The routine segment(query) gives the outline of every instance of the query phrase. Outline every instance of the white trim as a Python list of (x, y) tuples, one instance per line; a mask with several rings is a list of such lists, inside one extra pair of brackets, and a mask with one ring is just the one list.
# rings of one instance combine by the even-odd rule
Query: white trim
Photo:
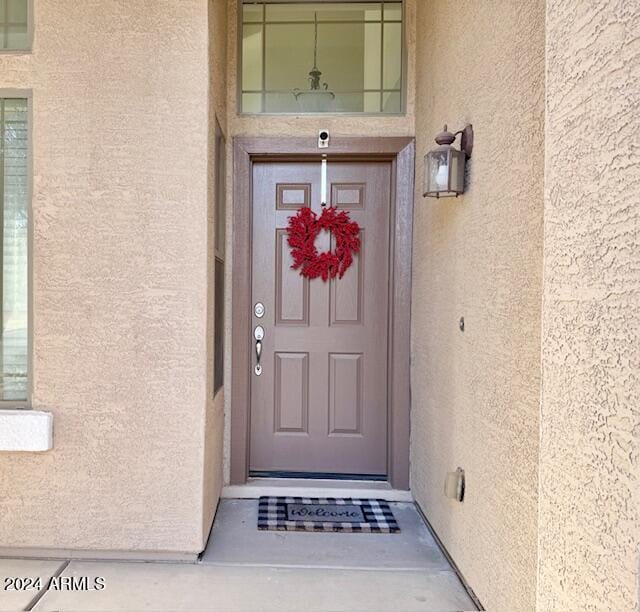
[(392, 502), (414, 502), (411, 491), (393, 489), (385, 482), (336, 480), (296, 479), (263, 479), (249, 478), (246, 484), (224, 486), (222, 492), (222, 498), (248, 499), (256, 499), (262, 496), (291, 496), (314, 497), (353, 497), (381, 499)]
[(53, 446), (53, 413), (30, 410), (6, 410), (0, 409), (0, 452), (4, 451), (41, 452), (51, 450)]

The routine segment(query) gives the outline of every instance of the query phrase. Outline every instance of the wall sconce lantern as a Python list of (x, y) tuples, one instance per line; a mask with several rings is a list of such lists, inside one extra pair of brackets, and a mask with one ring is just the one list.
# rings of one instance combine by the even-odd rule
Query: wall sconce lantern
[[(464, 192), (465, 160), (471, 156), (473, 144), (473, 129), (469, 123), (464, 129), (454, 133), (449, 132), (445, 124), (443, 131), (436, 136), (435, 141), (439, 146), (426, 154), (424, 160), (424, 182), (423, 197), (456, 197)], [(457, 135), (461, 135), (460, 151), (452, 146), (455, 141)]]

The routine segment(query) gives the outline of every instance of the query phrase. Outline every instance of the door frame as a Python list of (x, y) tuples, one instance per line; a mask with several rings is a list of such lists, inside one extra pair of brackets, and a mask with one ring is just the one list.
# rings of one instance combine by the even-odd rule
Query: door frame
[(232, 287), (231, 346), (232, 359), (231, 378), (231, 423), (230, 484), (243, 484), (247, 481), (249, 465), (252, 340), (251, 330), (252, 190), (253, 164), (255, 160), (294, 161), (320, 160), (325, 153), (330, 159), (370, 161), (390, 161), (392, 166), (392, 185), (390, 239), (389, 333), (388, 352), (389, 375), (388, 384), (387, 472), (389, 484), (395, 489), (409, 490), (410, 403), (410, 344), (411, 272), (415, 153), (414, 139), (410, 137), (333, 137), (329, 149), (318, 149), (316, 138), (235, 137), (233, 143)]

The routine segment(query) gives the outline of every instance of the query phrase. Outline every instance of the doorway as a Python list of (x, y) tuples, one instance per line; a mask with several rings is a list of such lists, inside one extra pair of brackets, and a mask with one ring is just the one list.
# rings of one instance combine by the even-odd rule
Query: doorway
[[(247, 477), (274, 476), (388, 480), (393, 488), (408, 489), (409, 419), (409, 320), (411, 233), (413, 191), (413, 140), (408, 138), (334, 139), (328, 151), (318, 151), (317, 143), (304, 139), (258, 139), (236, 139), (234, 166), (233, 311), (232, 321), (233, 355), (231, 413), (231, 483), (244, 483)], [(293, 268), (286, 232), (289, 218), (305, 206), (319, 215), (324, 204), (346, 211), (360, 227), (361, 249), (343, 277), (330, 280), (304, 278)], [(320, 253), (331, 248), (331, 235), (324, 233), (317, 237), (316, 246)]]

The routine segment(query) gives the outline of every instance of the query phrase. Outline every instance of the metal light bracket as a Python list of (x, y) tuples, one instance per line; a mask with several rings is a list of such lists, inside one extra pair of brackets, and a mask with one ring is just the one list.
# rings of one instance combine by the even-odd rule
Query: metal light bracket
[(467, 158), (470, 158), (472, 153), (474, 137), (473, 128), (471, 124), (467, 124), (463, 129), (455, 133), (457, 135), (459, 134), (461, 136), (460, 143), (460, 150), (466, 154)]

